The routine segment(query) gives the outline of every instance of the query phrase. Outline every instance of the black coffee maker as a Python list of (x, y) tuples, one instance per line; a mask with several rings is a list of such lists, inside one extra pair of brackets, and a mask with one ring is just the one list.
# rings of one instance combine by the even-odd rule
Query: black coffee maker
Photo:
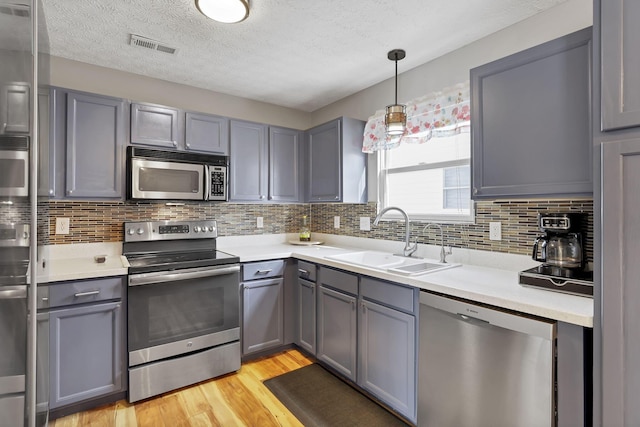
[(593, 272), (587, 270), (584, 243), (587, 215), (583, 213), (568, 212), (570, 213), (538, 213), (538, 226), (542, 234), (536, 238), (533, 245), (532, 258), (543, 264), (520, 273), (520, 284), (573, 294), (593, 296)]
[(582, 234), (581, 230), (584, 223), (583, 215), (575, 213), (557, 213), (553, 214), (538, 214), (538, 224), (540, 229), (544, 234), (536, 238), (534, 243), (532, 257), (535, 260), (541, 262), (548, 267), (554, 267), (576, 269), (583, 269), (585, 262)]

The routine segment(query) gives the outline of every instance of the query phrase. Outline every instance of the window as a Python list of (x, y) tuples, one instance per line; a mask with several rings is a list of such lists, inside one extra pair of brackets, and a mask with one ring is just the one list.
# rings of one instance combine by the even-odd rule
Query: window
[[(378, 189), (379, 209), (396, 205), (406, 211), (412, 219), (418, 219), (441, 222), (473, 222), (473, 206), (470, 196), (470, 133), (464, 132), (458, 134), (441, 137), (435, 137), (421, 144), (403, 143), (394, 149), (378, 151)], [(384, 217), (392, 217), (392, 211)]]

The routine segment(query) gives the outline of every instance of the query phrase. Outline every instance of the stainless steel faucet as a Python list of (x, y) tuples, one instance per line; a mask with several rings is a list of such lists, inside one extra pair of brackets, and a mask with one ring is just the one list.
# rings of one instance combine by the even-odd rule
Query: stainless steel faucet
[(446, 256), (452, 254), (452, 250), (450, 246), (449, 251), (445, 250), (443, 229), (441, 225), (434, 223), (428, 223), (423, 229), (423, 234), (428, 228), (432, 227), (437, 228), (440, 230), (441, 243), (440, 258), (440, 263), (446, 263)]
[(417, 249), (417, 241), (412, 245), (410, 242), (410, 224), (408, 216), (403, 210), (397, 207), (388, 207), (381, 210), (374, 220), (373, 225), (377, 226), (382, 216), (387, 212), (391, 210), (396, 210), (402, 214), (404, 218), (405, 222), (405, 246), (402, 255), (406, 257), (410, 257)]

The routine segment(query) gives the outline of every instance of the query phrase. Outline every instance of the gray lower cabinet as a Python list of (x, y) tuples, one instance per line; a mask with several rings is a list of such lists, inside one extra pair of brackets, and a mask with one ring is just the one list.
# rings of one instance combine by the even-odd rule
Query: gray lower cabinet
[(0, 134), (11, 133), (30, 133), (30, 105), (31, 105), (29, 84), (23, 83), (11, 83), (0, 86)]
[(185, 150), (190, 151), (228, 155), (229, 151), (229, 119), (225, 117), (196, 113), (187, 112), (185, 115)]
[(317, 349), (316, 341), (317, 307), (316, 265), (299, 259), (298, 264), (298, 275), (297, 279), (298, 283), (297, 302), (297, 335), (296, 344), (310, 354), (316, 355)]
[(601, 101), (601, 127), (603, 131), (640, 126), (640, 76), (638, 72), (640, 68), (640, 49), (638, 49), (638, 40), (640, 40), (640, 28), (637, 24), (640, 13), (640, 2), (629, 0), (603, 0), (601, 9), (597, 4), (598, 10), (594, 16), (600, 15), (600, 25), (601, 51), (594, 54), (601, 54), (601, 88), (602, 92)]
[(300, 142), (302, 138), (302, 132), (292, 129), (269, 126), (264, 124), (235, 120), (231, 120), (230, 125), (230, 201), (288, 202), (297, 202), (302, 201), (302, 186), (300, 178), (301, 149)]
[(363, 277), (360, 284), (360, 295), (358, 325), (358, 385), (372, 394), (402, 415), (415, 422), (417, 418), (417, 350), (416, 346), (417, 336), (416, 306), (418, 298), (416, 289), (369, 278)]
[(173, 149), (177, 149), (179, 145), (179, 110), (171, 107), (142, 103), (131, 103), (131, 143), (135, 144), (148, 145)]
[(582, 30), (473, 69), (470, 74), (471, 84), (472, 178), (473, 182), (472, 197), (476, 199), (490, 199), (510, 197), (555, 197), (571, 195), (589, 195), (593, 193), (591, 135), (591, 85), (592, 28)]
[(49, 406), (53, 409), (126, 391), (126, 377), (125, 310), (123, 306), (124, 282), (121, 277), (76, 281), (49, 285), (48, 299), (50, 306), (48, 314), (49, 320)]
[(284, 261), (278, 260), (243, 264), (242, 301), (242, 356), (284, 345), (284, 282), (283, 278), (284, 270)]
[(320, 360), (336, 370), (345, 377), (355, 382), (357, 365), (357, 315), (356, 308), (358, 288), (358, 276), (320, 266), (319, 271), (319, 284), (317, 296), (317, 348), (316, 357)]
[(331, 202), (362, 203), (367, 201), (367, 156), (362, 151), (363, 134), (365, 122), (343, 117), (315, 127), (306, 131), (307, 171), (307, 201), (312, 202)]

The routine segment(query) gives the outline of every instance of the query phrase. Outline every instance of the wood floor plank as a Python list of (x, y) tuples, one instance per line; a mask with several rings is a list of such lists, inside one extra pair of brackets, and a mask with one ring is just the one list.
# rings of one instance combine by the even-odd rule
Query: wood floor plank
[(84, 412), (73, 414), (50, 422), (50, 427), (187, 427), (271, 426), (300, 427), (300, 423), (268, 390), (262, 382), (267, 379), (313, 363), (311, 359), (294, 349), (243, 364), (238, 372), (223, 376), (153, 398), (131, 404), (124, 400)]

